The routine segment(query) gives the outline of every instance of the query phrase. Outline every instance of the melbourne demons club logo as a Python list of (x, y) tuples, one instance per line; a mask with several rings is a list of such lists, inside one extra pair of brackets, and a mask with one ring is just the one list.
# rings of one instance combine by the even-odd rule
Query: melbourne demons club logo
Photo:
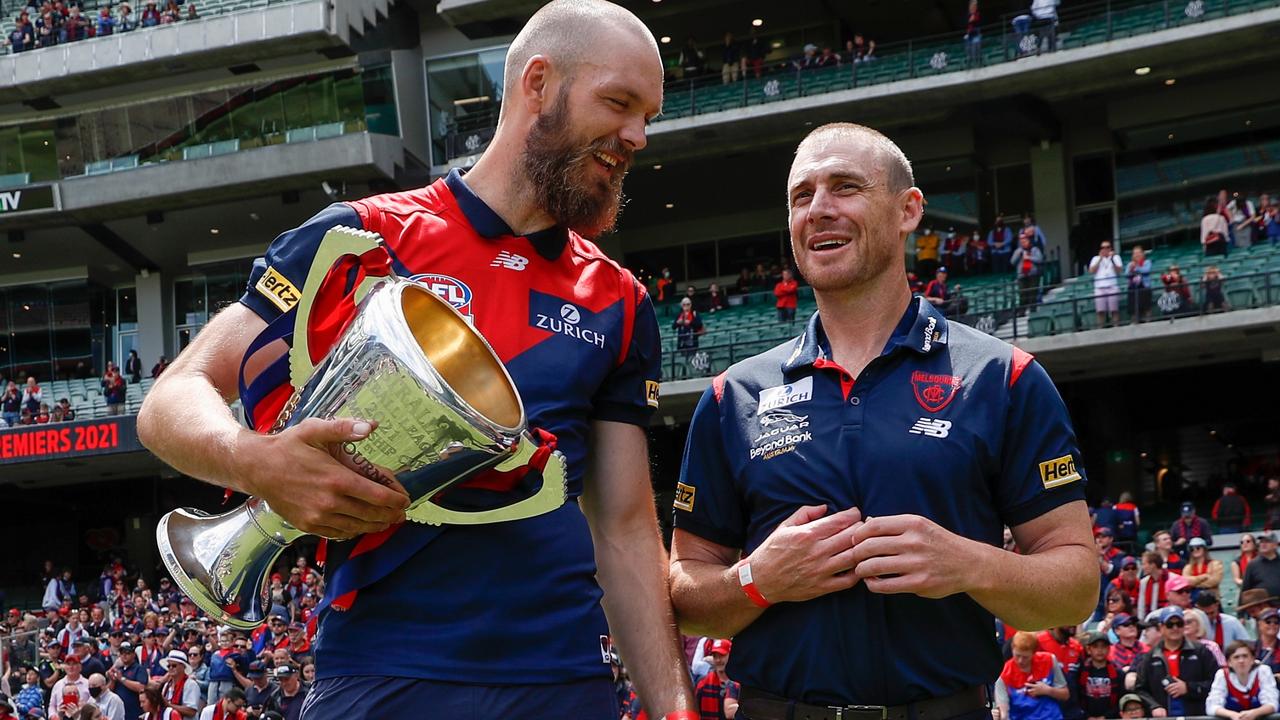
[(912, 388), (916, 399), (923, 408), (930, 412), (937, 412), (943, 409), (954, 399), (955, 395), (961, 384), (961, 379), (957, 376), (914, 371), (911, 377)]
[(464, 283), (450, 276), (435, 274), (417, 274), (408, 279), (423, 286), (439, 297), (447, 302), (469, 321), (472, 321), (472, 303), (473, 295), (471, 289)]

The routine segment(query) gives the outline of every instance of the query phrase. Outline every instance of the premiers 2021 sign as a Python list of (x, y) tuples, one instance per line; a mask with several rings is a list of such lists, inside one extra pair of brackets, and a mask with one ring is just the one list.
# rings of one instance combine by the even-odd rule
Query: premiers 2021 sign
[(88, 457), (119, 453), (138, 452), (144, 449), (137, 437), (135, 415), (109, 418), (0, 429), (0, 465), (40, 461), (54, 459)]

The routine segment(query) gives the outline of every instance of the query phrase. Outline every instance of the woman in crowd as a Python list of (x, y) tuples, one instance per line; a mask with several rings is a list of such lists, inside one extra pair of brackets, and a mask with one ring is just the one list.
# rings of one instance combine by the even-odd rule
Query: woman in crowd
[(1231, 561), (1231, 570), (1236, 586), (1239, 587), (1243, 585), (1243, 578), (1248, 565), (1253, 558), (1257, 556), (1257, 545), (1254, 536), (1250, 533), (1245, 533), (1241, 536), (1240, 543), (1240, 553), (1235, 559)]
[(1226, 219), (1220, 211), (1217, 200), (1210, 197), (1205, 203), (1201, 223), (1201, 240), (1204, 256), (1226, 256), (1228, 252), (1228, 246), (1229, 228)]
[(1217, 594), (1223, 577), (1223, 565), (1222, 561), (1210, 558), (1206, 543), (1203, 538), (1192, 538), (1188, 544), (1190, 555), (1182, 571), (1184, 577), (1192, 587), (1201, 590), (1209, 590)]
[(1280, 641), (1277, 636), (1280, 635), (1280, 610), (1273, 608), (1268, 608), (1259, 615), (1257, 622), (1257, 631), (1258, 637), (1253, 646), (1253, 652), (1258, 661), (1271, 669), (1273, 673), (1280, 673)]
[(1242, 641), (1236, 641), (1228, 645), (1229, 666), (1218, 671), (1214, 678), (1206, 701), (1205, 710), (1208, 715), (1235, 720), (1255, 720), (1274, 713), (1279, 702), (1274, 674), (1264, 665), (1255, 665), (1254, 653), (1249, 645)]
[(1226, 666), (1226, 659), (1220, 646), (1215, 642), (1205, 638), (1209, 622), (1207, 616), (1203, 611), (1196, 608), (1183, 610), (1185, 625), (1185, 637), (1206, 647), (1215, 657), (1220, 667)]
[(167, 707), (158, 685), (150, 685), (138, 696), (143, 713), (138, 720), (182, 720), (182, 716), (174, 709)]
[[(1105, 633), (1111, 631), (1114, 620), (1118, 616), (1132, 616), (1134, 612), (1134, 601), (1126, 591), (1113, 585), (1107, 589), (1107, 593), (1104, 603), (1104, 613), (1102, 619), (1089, 630)], [(1134, 597), (1136, 597), (1136, 578), (1134, 584)], [(1129, 574), (1136, 575), (1136, 565), (1134, 571)]]

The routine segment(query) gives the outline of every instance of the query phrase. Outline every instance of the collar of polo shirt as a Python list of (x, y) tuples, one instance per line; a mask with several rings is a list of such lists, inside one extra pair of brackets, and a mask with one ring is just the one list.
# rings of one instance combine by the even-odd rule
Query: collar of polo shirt
[[(887, 343), (881, 355), (886, 355), (900, 347), (904, 347), (923, 355), (934, 352), (947, 344), (948, 324), (943, 314), (921, 296), (913, 296), (899, 323)], [(793, 352), (781, 366), (784, 375), (813, 364), (818, 360), (830, 358), (832, 353), (819, 315), (816, 311), (811, 317), (804, 332), (795, 342)]]

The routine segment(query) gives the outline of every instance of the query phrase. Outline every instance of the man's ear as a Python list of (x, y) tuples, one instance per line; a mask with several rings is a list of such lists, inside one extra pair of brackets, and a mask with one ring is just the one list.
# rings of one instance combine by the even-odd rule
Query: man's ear
[(520, 77), (519, 87), (521, 94), (521, 100), (528, 112), (532, 115), (539, 114), (548, 97), (548, 93), (551, 68), (549, 59), (542, 55), (533, 55), (526, 63)]
[(902, 213), (899, 232), (904, 235), (911, 233), (917, 228), (923, 216), (924, 199), (921, 191), (915, 187), (911, 187), (900, 194)]

